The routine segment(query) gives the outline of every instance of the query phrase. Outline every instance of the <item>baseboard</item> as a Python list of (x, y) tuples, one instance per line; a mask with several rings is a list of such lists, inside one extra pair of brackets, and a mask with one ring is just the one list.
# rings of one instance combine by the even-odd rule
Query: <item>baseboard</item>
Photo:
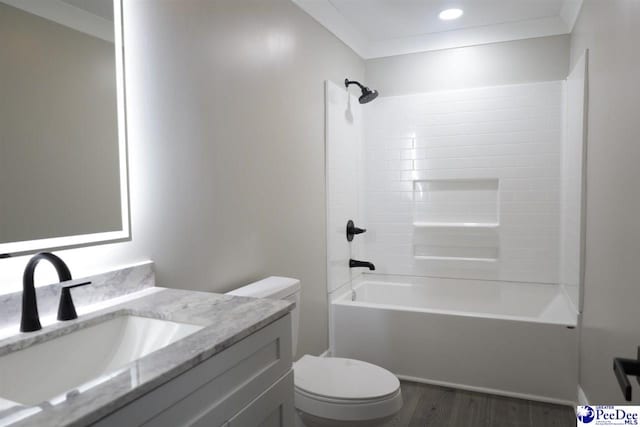
[(542, 396), (507, 391), (483, 387), (479, 387), (442, 381), (426, 379), (422, 378), (395, 374), (399, 379), (414, 382), (446, 387), (495, 395), (515, 398), (562, 405), (575, 408), (576, 403), (573, 401)]
[(577, 391), (578, 405), (583, 406), (588, 406), (589, 402), (587, 397), (584, 391), (580, 385), (577, 386)]

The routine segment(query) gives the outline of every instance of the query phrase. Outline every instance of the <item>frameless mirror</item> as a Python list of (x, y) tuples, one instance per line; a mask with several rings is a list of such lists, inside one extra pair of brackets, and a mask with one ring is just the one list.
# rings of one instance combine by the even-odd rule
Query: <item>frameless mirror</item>
[(0, 0), (0, 254), (23, 254), (40, 250), (93, 244), (130, 238), (129, 225), (123, 71), (121, 0)]

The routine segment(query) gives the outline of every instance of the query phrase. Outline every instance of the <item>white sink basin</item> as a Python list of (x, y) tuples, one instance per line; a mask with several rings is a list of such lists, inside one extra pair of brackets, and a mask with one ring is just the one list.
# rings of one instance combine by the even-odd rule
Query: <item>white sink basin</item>
[(53, 398), (90, 381), (117, 370), (126, 364), (149, 354), (201, 329), (199, 326), (149, 318), (127, 315), (123, 315), (103, 322), (0, 357), (0, 398), (26, 405), (34, 405)]

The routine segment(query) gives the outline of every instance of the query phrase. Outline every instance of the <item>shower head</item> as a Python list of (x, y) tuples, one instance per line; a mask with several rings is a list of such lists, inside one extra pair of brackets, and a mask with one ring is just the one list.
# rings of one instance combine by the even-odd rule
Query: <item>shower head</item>
[(371, 91), (369, 88), (365, 87), (362, 91), (363, 92), (361, 96), (359, 97), (359, 101), (361, 104), (365, 104), (372, 101), (376, 98), (378, 97), (378, 91), (376, 90)]
[(368, 103), (374, 100), (379, 94), (377, 90), (371, 90), (370, 88), (366, 87), (357, 81), (350, 81), (349, 79), (345, 79), (345, 87), (349, 88), (348, 86), (354, 84), (361, 88), (362, 94), (359, 98), (359, 103), (364, 104)]

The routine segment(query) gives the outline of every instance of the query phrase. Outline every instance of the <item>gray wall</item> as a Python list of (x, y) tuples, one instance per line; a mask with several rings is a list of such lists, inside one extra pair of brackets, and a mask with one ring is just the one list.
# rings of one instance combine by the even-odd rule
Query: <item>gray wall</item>
[(366, 73), (367, 85), (380, 91), (381, 96), (403, 95), (413, 93), (497, 85), (514, 84), (542, 81), (562, 80), (567, 77), (569, 60), (569, 35), (564, 35), (482, 45), (381, 58), (366, 61)]
[[(303, 290), (300, 352), (320, 353), (328, 347), (326, 272), (324, 133), (324, 79), (340, 82), (346, 77), (364, 78), (364, 62), (289, 0), (205, 0), (171, 1), (124, 1), (129, 131), (130, 188), (133, 238), (132, 242), (60, 252), (76, 276), (113, 266), (150, 258), (156, 262), (159, 284), (171, 287), (221, 292), (268, 275), (285, 275), (302, 279)], [(0, 279), (7, 290), (19, 286), (19, 274), (27, 259), (0, 260)]]
[(118, 230), (122, 230), (120, 196), (117, 124), (115, 54), (113, 44), (4, 4), (0, 3), (0, 174), (0, 243)]
[[(589, 111), (588, 126), (586, 270), (581, 348), (580, 383), (591, 403), (606, 404), (620, 403), (624, 401), (611, 369), (612, 359), (616, 356), (635, 358), (636, 348), (640, 343), (640, 262), (640, 200), (638, 186), (640, 175), (638, 164), (640, 157), (638, 106), (640, 94), (638, 43), (640, 39), (640, 3), (636, 0), (586, 0), (571, 39), (571, 56), (573, 64), (586, 48), (590, 48), (589, 75)], [(634, 383), (634, 402), (640, 402), (640, 395)]]
[(129, 100), (139, 114), (133, 114), (131, 143), (145, 145), (144, 157), (135, 159), (132, 167), (146, 170), (138, 184), (146, 187), (146, 224), (133, 230), (135, 243), (141, 243), (157, 265), (159, 283), (172, 287), (208, 291), (225, 291), (272, 274), (299, 278), (303, 284), (300, 352), (321, 353), (328, 346), (326, 276), (324, 125), (324, 79), (340, 81), (349, 76), (360, 79), (364, 73), (363, 60), (288, 0), (239, 0), (161, 2), (150, 0), (125, 3), (125, 33), (131, 95)]

